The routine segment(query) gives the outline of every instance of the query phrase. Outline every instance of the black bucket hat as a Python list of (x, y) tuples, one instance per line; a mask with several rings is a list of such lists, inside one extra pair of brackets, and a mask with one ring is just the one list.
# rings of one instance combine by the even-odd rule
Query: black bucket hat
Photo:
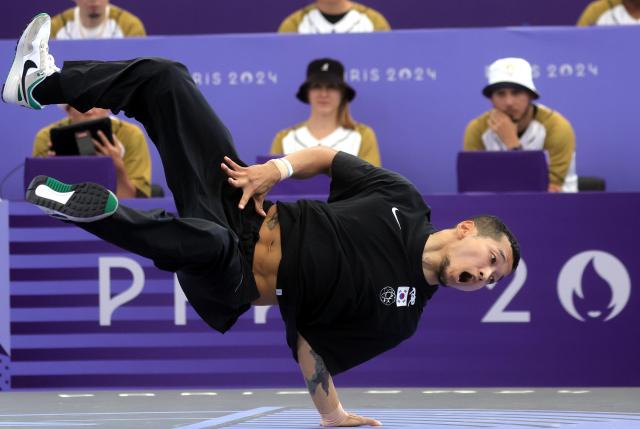
[(326, 83), (335, 85), (343, 89), (347, 101), (350, 102), (354, 99), (356, 94), (355, 90), (344, 81), (344, 67), (339, 61), (328, 58), (322, 58), (311, 61), (307, 68), (306, 79), (304, 83), (300, 86), (296, 96), (299, 100), (305, 103), (309, 103), (308, 96), (309, 89), (312, 84), (321, 83)]

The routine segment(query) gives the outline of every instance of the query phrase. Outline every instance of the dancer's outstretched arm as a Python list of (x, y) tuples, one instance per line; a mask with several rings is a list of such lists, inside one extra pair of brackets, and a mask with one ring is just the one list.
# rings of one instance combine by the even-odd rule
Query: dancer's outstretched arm
[(370, 426), (380, 426), (381, 424), (378, 420), (349, 413), (344, 410), (341, 405), (332, 378), (327, 369), (321, 357), (315, 352), (301, 335), (298, 335), (298, 343), (297, 350), (299, 365), (312, 399), (317, 409), (321, 416), (321, 425), (329, 427), (349, 427), (369, 425)]
[(331, 148), (323, 147), (312, 147), (288, 155), (282, 159), (289, 163), (291, 170), (287, 171), (287, 166), (276, 160), (271, 160), (266, 163), (245, 167), (239, 165), (226, 156), (224, 162), (220, 165), (229, 177), (229, 183), (236, 188), (242, 188), (243, 194), (238, 207), (242, 210), (252, 197), (255, 202), (256, 211), (263, 216), (267, 216), (263, 209), (263, 202), (267, 194), (276, 183), (290, 176), (298, 178), (308, 178), (321, 173), (328, 174), (334, 158), (337, 152)]

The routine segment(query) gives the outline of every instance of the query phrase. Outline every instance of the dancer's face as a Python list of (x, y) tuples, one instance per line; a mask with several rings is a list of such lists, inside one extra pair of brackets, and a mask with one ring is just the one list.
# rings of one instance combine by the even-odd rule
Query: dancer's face
[(502, 235), (500, 240), (485, 236), (480, 236), (473, 221), (464, 221), (456, 226), (456, 233), (458, 240), (448, 245), (445, 256), (443, 257), (436, 274), (439, 282), (452, 288), (464, 291), (475, 291), (491, 283), (495, 283), (505, 276), (511, 273), (512, 263), (512, 253), (510, 244), (506, 235)]

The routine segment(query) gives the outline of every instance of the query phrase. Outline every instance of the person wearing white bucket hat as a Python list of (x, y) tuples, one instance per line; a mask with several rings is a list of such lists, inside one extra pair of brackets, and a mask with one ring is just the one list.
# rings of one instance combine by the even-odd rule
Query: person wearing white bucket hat
[(509, 150), (546, 150), (549, 156), (549, 192), (577, 192), (577, 178), (575, 166), (575, 135), (571, 124), (560, 113), (533, 101), (539, 98), (539, 93), (533, 81), (532, 67), (526, 60), (519, 58), (501, 58), (490, 64), (488, 71), (488, 83), (482, 90), (483, 95), (491, 100), (493, 109), (472, 120), (467, 126), (464, 138), (464, 150), (470, 151), (475, 150), (502, 151)]

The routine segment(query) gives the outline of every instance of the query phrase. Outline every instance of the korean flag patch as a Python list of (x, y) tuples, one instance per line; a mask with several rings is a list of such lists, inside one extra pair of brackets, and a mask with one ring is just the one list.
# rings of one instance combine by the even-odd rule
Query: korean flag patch
[(407, 306), (408, 296), (410, 287), (398, 287), (397, 291), (396, 302), (396, 306), (398, 307), (403, 306)]

